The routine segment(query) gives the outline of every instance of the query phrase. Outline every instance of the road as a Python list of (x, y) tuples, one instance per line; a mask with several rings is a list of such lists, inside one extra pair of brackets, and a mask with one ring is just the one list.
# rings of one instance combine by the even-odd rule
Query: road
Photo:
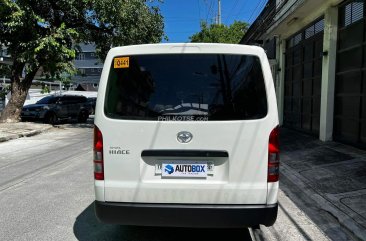
[(0, 143), (0, 240), (78, 240), (82, 241), (121, 240), (149, 241), (186, 240), (215, 240), (219, 239), (228, 240), (292, 240), (328, 240), (310, 219), (280, 190), (279, 197), (279, 216), (274, 226), (269, 228), (261, 226), (260, 230), (244, 229), (197, 229), (175, 228), (139, 227), (112, 225), (106, 225), (98, 222), (94, 215), (93, 204), (94, 198), (92, 160), (92, 124), (66, 124), (39, 135)]

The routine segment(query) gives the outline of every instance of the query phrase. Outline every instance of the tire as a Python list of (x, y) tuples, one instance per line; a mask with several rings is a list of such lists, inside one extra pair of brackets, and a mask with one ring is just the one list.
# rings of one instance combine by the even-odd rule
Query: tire
[(48, 113), (45, 118), (45, 123), (53, 125), (57, 123), (58, 119), (55, 113), (51, 112), (52, 113)]
[(86, 123), (89, 116), (89, 114), (85, 111), (81, 111), (78, 116), (78, 122), (81, 123)]
[(260, 225), (258, 224), (259, 225), (255, 225), (251, 227), (253, 230), (260, 230)]

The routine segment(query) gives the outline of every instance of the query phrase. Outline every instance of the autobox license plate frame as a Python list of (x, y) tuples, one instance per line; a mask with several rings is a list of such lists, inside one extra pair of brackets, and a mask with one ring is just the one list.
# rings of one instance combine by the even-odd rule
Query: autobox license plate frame
[(181, 160), (163, 160), (160, 166), (161, 170), (160, 168), (162, 178), (207, 178), (208, 172), (208, 161), (203, 161)]

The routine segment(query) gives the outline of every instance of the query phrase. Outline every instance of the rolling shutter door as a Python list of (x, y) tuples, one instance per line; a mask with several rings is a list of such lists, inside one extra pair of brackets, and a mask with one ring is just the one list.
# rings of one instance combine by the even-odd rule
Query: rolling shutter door
[(365, 7), (364, 1), (348, 1), (339, 8), (339, 28), (338, 39), (337, 62), (337, 72), (335, 85), (334, 116), (334, 122), (333, 139), (339, 141), (361, 147), (366, 148), (366, 57), (366, 43)]
[(286, 58), (285, 87), (284, 126), (313, 134), (319, 136), (320, 110), (321, 83), (322, 67), (323, 39), (324, 22), (324, 18), (316, 21), (287, 40)]

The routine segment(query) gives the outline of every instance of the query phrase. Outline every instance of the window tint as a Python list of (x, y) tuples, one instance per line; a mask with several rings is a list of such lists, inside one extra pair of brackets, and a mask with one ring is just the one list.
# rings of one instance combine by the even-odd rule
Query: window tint
[[(128, 64), (118, 69), (112, 62), (106, 92), (105, 113), (109, 118), (148, 120), (173, 121), (185, 121), (198, 120), (207, 121), (256, 119), (265, 117), (267, 113), (267, 102), (264, 81), (259, 57), (245, 55), (189, 54), (165, 54), (158, 55), (123, 56), (124, 60), (128, 59)], [(115, 58), (115, 62), (122, 58)]]
[(61, 100), (63, 103), (64, 104), (72, 104), (83, 103), (87, 101), (86, 97), (82, 96), (78, 96), (64, 95), (66, 96), (62, 96)]
[(62, 96), (60, 100), (62, 103), (64, 105), (72, 103), (72, 99), (71, 98), (73, 97), (69, 96)]
[(52, 104), (57, 103), (55, 102), (59, 99), (57, 97), (51, 96), (47, 96), (36, 102), (38, 104)]
[(75, 98), (75, 102), (78, 103), (83, 103), (87, 101), (87, 98), (83, 96), (76, 96)]

